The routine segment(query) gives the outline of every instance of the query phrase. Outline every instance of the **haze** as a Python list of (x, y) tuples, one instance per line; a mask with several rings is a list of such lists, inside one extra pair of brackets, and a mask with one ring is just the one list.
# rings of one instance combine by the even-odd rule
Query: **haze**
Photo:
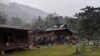
[(55, 12), (61, 15), (66, 16), (72, 16), (77, 12), (79, 12), (81, 8), (83, 8), (88, 5), (88, 6), (92, 6), (97, 7), (100, 5), (100, 0), (0, 0), (5, 3), (13, 2), (17, 2), (18, 3), (27, 5), (32, 7), (37, 8), (49, 13), (54, 13)]

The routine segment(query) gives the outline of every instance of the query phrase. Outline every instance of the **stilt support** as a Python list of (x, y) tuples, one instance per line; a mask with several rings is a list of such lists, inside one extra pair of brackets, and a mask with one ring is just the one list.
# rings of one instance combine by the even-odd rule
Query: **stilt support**
[(5, 56), (5, 52), (4, 51), (0, 51), (0, 56)]

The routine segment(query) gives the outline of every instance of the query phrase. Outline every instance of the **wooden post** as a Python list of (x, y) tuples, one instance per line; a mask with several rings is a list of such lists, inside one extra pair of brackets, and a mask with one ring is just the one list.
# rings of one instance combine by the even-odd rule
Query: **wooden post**
[(13, 36), (14, 40), (13, 38), (14, 42), (14, 46), (16, 47), (17, 46), (16, 39), (15, 32), (13, 32)]
[(13, 31), (14, 42), (15, 44), (15, 33)]
[(9, 36), (7, 31), (7, 37), (8, 39), (6, 45), (9, 46)]
[(76, 49), (76, 53), (79, 53), (79, 44), (77, 42)]
[(1, 56), (5, 56), (5, 53), (3, 48), (3, 44), (2, 33), (0, 33), (1, 41), (1, 47), (0, 54)]
[(1, 52), (0, 50), (0, 55), (3, 56), (5, 56), (5, 53), (3, 49)]

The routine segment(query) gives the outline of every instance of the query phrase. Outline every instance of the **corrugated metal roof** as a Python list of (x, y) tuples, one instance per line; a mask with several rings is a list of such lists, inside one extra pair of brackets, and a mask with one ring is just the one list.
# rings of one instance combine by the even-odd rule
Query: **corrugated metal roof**
[(11, 29), (22, 30), (30, 30), (32, 29), (27, 29), (21, 28), (17, 26), (14, 26), (1, 24), (0, 27), (0, 28), (4, 28), (8, 29), (6, 28)]
[(49, 28), (43, 31), (52, 31), (59, 30), (63, 30), (67, 28), (57, 28), (55, 29)]

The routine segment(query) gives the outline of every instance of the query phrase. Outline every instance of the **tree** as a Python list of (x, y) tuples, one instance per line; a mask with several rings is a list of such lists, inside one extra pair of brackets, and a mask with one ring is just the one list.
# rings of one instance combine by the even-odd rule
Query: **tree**
[(70, 17), (68, 17), (64, 18), (66, 19), (66, 23), (69, 29), (70, 29), (74, 31), (78, 30), (77, 29), (77, 19)]
[(10, 24), (10, 25), (17, 26), (22, 26), (23, 24), (23, 22), (20, 18), (16, 17), (12, 17)]
[(94, 33), (98, 31), (100, 27), (100, 8), (99, 7), (95, 8), (90, 6), (88, 6), (86, 7), (82, 9), (80, 9), (84, 12), (80, 12), (75, 15), (79, 20), (79, 28), (80, 26), (79, 30), (82, 35), (83, 33), (83, 37), (84, 36), (87, 38), (92, 39)]
[(0, 24), (6, 24), (7, 20), (6, 16), (7, 17), (3, 12), (0, 12)]
[(35, 24), (37, 28), (39, 27), (43, 27), (44, 26), (44, 22), (40, 16), (39, 15), (37, 22), (36, 20)]
[(37, 22), (39, 27), (40, 26), (44, 26), (44, 22), (40, 16), (39, 15)]
[(49, 14), (46, 18), (45, 23), (47, 23), (49, 25), (53, 25), (60, 24), (60, 20), (62, 17), (55, 13), (51, 14)]
[(36, 29), (40, 27), (44, 27), (45, 25), (44, 26), (44, 21), (41, 17), (40, 15), (34, 23), (34, 19), (32, 22), (32, 29)]

